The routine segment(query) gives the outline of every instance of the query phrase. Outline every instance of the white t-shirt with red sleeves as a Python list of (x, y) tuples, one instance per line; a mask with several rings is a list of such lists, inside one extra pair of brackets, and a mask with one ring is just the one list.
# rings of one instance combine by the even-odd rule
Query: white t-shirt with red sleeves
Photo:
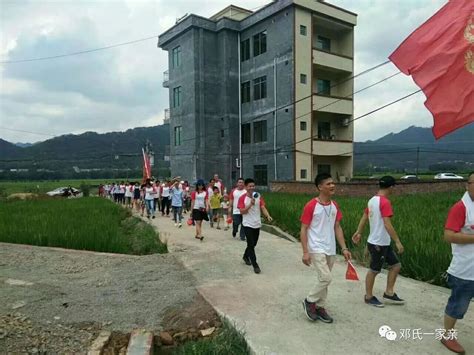
[(393, 211), (392, 206), (389, 200), (384, 196), (377, 195), (369, 199), (368, 206), (365, 210), (365, 212), (368, 216), (370, 227), (370, 231), (368, 239), (368, 243), (375, 245), (382, 246), (386, 246), (390, 245), (391, 239), (389, 234), (385, 227), (383, 217), (393, 217)]
[(340, 221), (342, 218), (342, 214), (336, 202), (332, 201), (326, 204), (321, 203), (318, 198), (314, 198), (305, 205), (300, 220), (302, 224), (308, 225), (307, 235), (308, 237), (308, 245), (307, 245), (309, 253), (322, 253), (328, 255), (336, 255), (336, 248), (335, 227), (336, 221)]
[[(474, 203), (466, 191), (463, 198), (453, 206), (449, 212), (447, 220), (444, 228), (453, 231), (457, 233), (461, 232), (470, 235), (474, 238)], [(451, 243), (453, 257), (447, 272), (455, 277), (466, 280), (474, 281), (474, 244), (459, 244)]]
[(238, 202), (241, 196), (247, 193), (248, 192), (244, 189), (240, 190), (236, 188), (231, 191), (231, 197), (233, 205), (233, 214), (240, 214), (240, 211), (238, 207), (237, 208)]
[(199, 210), (200, 209), (205, 209), (206, 207), (206, 200), (208, 200), (208, 193), (205, 191), (203, 191), (199, 193), (197, 191), (193, 191), (191, 195), (191, 200), (194, 201), (194, 205), (193, 209)]
[[(265, 207), (265, 203), (263, 198), (259, 193), (259, 197), (255, 198), (255, 204), (249, 209), (247, 213), (242, 215), (242, 224), (244, 227), (248, 227), (256, 229), (261, 228), (262, 225), (261, 220), (261, 207)], [(247, 196), (246, 193), (239, 198), (237, 206), (240, 209), (247, 208), (251, 203), (252, 198)]]

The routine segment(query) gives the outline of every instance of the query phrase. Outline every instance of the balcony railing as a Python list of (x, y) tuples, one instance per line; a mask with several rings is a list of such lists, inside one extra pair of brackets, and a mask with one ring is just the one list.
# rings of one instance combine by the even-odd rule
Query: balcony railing
[(166, 124), (169, 124), (170, 122), (170, 112), (169, 108), (166, 108), (164, 111), (164, 122), (162, 123)]
[(163, 87), (168, 88), (169, 86), (169, 71), (167, 70), (163, 72)]

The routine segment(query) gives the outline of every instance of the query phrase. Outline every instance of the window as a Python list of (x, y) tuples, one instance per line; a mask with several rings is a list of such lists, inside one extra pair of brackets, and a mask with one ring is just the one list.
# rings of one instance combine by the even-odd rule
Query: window
[(242, 62), (247, 60), (250, 59), (250, 39), (247, 39), (241, 42), (241, 60)]
[(331, 41), (329, 38), (321, 36), (317, 36), (316, 48), (319, 49), (327, 51), (330, 51), (331, 49)]
[(264, 120), (260, 121), (254, 122), (254, 143), (265, 142), (267, 141), (267, 120)]
[(331, 135), (331, 131), (330, 122), (318, 122), (318, 138), (321, 139), (330, 139)]
[(258, 100), (261, 99), (266, 98), (267, 94), (266, 85), (266, 76), (262, 76), (264, 77), (260, 77), (253, 80), (254, 100)]
[(329, 80), (321, 79), (317, 79), (317, 94), (320, 95), (330, 95), (330, 82)]
[(304, 36), (308, 35), (307, 34), (307, 27), (303, 25), (300, 25), (300, 34)]
[(326, 173), (331, 174), (331, 166), (328, 164), (317, 164), (318, 174), (322, 173)]
[(300, 83), (302, 84), (306, 84), (307, 82), (307, 75), (305, 74), (300, 74)]
[(174, 145), (176, 146), (180, 146), (182, 142), (182, 136), (181, 138), (182, 132), (182, 126), (178, 126), (174, 127)]
[(243, 103), (250, 102), (251, 97), (250, 96), (250, 81), (248, 81), (241, 84), (241, 103)]
[(182, 90), (181, 86), (173, 89), (173, 107), (175, 108), (180, 106), (181, 102), (181, 98)]
[(172, 68), (176, 68), (180, 66), (181, 60), (181, 48), (182, 47), (178, 46), (172, 49)]
[(306, 179), (307, 177), (307, 170), (305, 169), (301, 169), (300, 172), (300, 178), (302, 179)]
[(262, 32), (261, 32), (256, 35), (253, 36), (253, 53), (254, 57), (259, 55), (265, 53), (267, 48), (267, 41), (266, 39), (267, 35), (267, 31), (266, 30)]
[(245, 123), (247, 124), (242, 124), (241, 129), (242, 130), (241, 134), (242, 144), (246, 144), (251, 143), (251, 124), (249, 123)]
[(300, 130), (302, 131), (306, 131), (307, 129), (307, 122), (305, 121), (301, 121), (300, 124)]
[(255, 184), (259, 186), (266, 186), (268, 182), (267, 177), (267, 165), (254, 165), (254, 174)]

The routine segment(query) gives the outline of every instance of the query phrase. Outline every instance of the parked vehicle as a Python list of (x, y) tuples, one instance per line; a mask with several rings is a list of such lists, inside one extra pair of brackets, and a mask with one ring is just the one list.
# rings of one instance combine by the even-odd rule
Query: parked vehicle
[(406, 175), (399, 178), (402, 180), (414, 181), (418, 181), (421, 180), (417, 177), (419, 176), (414, 175)]
[(75, 188), (71, 187), (61, 187), (54, 190), (47, 192), (47, 195), (52, 196), (75, 197), (82, 197), (83, 195), (81, 191)]
[(434, 179), (451, 180), (462, 180), (465, 179), (461, 176), (457, 175), (453, 173), (439, 173), (434, 176)]

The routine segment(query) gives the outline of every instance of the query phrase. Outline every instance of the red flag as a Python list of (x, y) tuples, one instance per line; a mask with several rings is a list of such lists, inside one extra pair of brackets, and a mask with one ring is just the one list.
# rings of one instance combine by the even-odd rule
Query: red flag
[(412, 76), (417, 85), (422, 89), (426, 97), (425, 105), (432, 114), (434, 119), (433, 134), (438, 139), (449, 133), (474, 121), (474, 0), (451, 0), (442, 8), (421, 26), (412, 33), (388, 58), (404, 73)]
[(151, 176), (151, 166), (149, 157), (142, 148), (143, 160), (143, 182), (150, 178)]
[(348, 260), (347, 262), (346, 279), (347, 280), (351, 280), (358, 281), (359, 279), (357, 272), (351, 261)]

